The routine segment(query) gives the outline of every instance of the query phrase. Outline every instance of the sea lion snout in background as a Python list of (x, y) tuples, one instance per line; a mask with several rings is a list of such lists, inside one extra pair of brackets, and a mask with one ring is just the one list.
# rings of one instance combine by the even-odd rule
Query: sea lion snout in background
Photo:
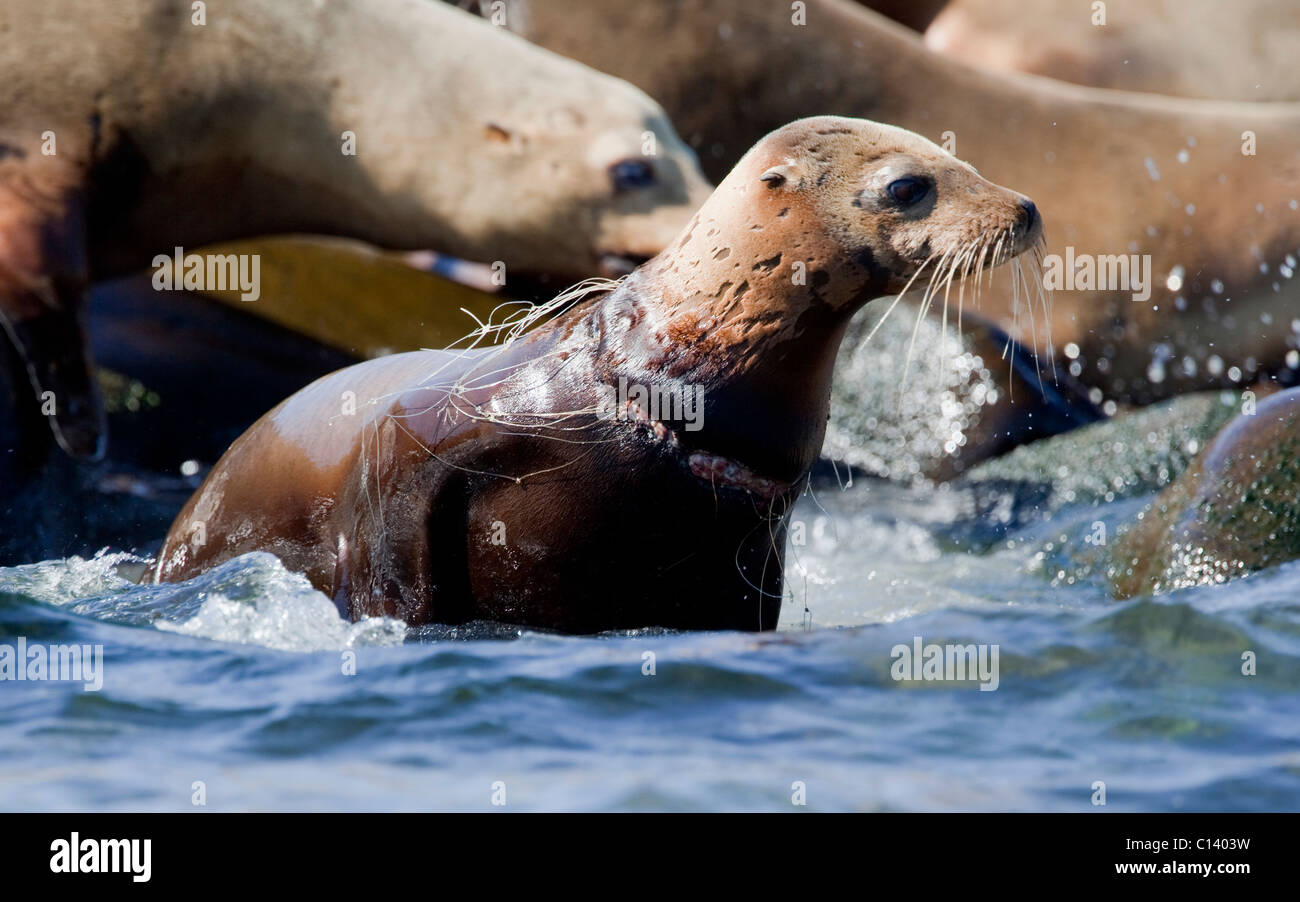
[(47, 416), (61, 445), (73, 455), (94, 456), (102, 449), (102, 417), (81, 326), (86, 285), (144, 269), (158, 256), (236, 239), (290, 233), (347, 236), (390, 250), (432, 250), (473, 261), (504, 264), (508, 275), (544, 275), (568, 281), (599, 274), (623, 274), (664, 247), (709, 194), (709, 185), (661, 109), (639, 89), (532, 45), (471, 15), (425, 0), (262, 0), (206, 6), (202, 22), (189, 4), (162, 0), (121, 0), (110, 5), (64, 0), (8, 0), (0, 10), (0, 190), (0, 319), (9, 337), (0, 352), (6, 382), (30, 381), (32, 395), (12, 392), (22, 427), (4, 445), (48, 443)]
[(411, 623), (491, 620), (582, 633), (649, 626), (708, 629), (772, 629), (782, 604), (785, 521), (823, 445), (835, 354), (851, 315), (870, 299), (897, 293), (932, 270), (939, 284), (1007, 261), (1039, 241), (1042, 225), (1029, 199), (983, 180), (973, 169), (914, 133), (862, 120), (821, 117), (794, 122), (765, 137), (745, 156), (668, 248), (605, 293), (498, 347), (470, 352), (415, 352), (369, 361), (320, 379), (270, 412), (230, 447), (173, 524), (152, 574), (159, 581), (183, 580), (243, 553), (268, 550), (333, 598), (344, 616), (391, 615)]

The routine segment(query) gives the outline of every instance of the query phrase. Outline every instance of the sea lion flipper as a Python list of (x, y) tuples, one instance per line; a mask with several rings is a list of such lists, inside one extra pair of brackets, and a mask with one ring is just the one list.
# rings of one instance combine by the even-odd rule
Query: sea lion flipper
[(0, 324), (16, 351), (34, 392), (34, 404), (18, 403), (22, 430), (39, 417), (45, 417), (58, 445), (73, 457), (95, 459), (102, 455), (105, 442), (105, 420), (82, 320), (87, 282), (85, 223), (80, 178), (74, 167), (13, 149), (0, 169)]
[(34, 393), (35, 409), (47, 419), (55, 440), (64, 451), (75, 458), (95, 460), (103, 456), (106, 436), (106, 424), (103, 406), (93, 375), (93, 367), (80, 317), (67, 310), (51, 310), (32, 318), (12, 320), (6, 315), (4, 298), (0, 298), (0, 319), (24, 366)]

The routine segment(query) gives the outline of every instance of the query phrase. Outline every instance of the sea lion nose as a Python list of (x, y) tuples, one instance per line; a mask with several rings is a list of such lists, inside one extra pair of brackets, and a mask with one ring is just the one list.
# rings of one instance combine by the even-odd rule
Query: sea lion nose
[(1019, 200), (1019, 204), (1024, 212), (1026, 228), (1032, 231), (1039, 222), (1039, 214), (1035, 203), (1027, 197), (1023, 197)]

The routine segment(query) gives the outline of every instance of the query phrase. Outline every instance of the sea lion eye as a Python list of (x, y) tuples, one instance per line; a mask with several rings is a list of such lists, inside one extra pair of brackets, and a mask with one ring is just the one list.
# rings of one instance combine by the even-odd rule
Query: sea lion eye
[(917, 202), (929, 192), (930, 184), (924, 179), (910, 176), (898, 179), (890, 183), (886, 189), (891, 198), (900, 205), (909, 206)]
[(655, 174), (651, 165), (644, 160), (636, 158), (629, 158), (615, 162), (609, 168), (609, 174), (615, 191), (619, 192), (648, 187), (655, 183)]

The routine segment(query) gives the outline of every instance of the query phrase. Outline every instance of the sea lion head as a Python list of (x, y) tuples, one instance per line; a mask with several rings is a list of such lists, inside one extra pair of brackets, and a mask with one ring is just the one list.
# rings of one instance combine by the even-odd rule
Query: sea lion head
[(662, 250), (708, 197), (711, 189), (692, 150), (680, 139), (663, 110), (644, 93), (621, 80), (587, 71), (557, 87), (554, 78), (540, 85), (536, 97), (513, 99), (507, 108), (480, 114), (488, 169), (468, 189), (476, 198), (467, 210), (509, 210), (510, 221), (493, 223), (503, 246), (510, 248), (509, 266), (520, 271), (558, 273), (580, 278), (596, 274), (612, 277), (624, 275)]
[(826, 116), (799, 120), (769, 134), (740, 161), (702, 210), (696, 228), (687, 230), (688, 241), (703, 240), (712, 247), (708, 256), (728, 269), (745, 268), (726, 261), (734, 255), (759, 262), (782, 258), (768, 269), (804, 276), (814, 301), (837, 307), (852, 307), (872, 297), (900, 292), (915, 278), (933, 273), (960, 275), (999, 264), (1034, 246), (1042, 236), (1041, 217), (1030, 198), (985, 180), (975, 169), (926, 139), (903, 129), (859, 119)]
[[(901, 293), (917, 279), (924, 288), (933, 273), (936, 286), (999, 264), (1036, 245), (1043, 229), (1036, 209), (1027, 197), (993, 184), (928, 140), (905, 130), (857, 119), (818, 117), (794, 122), (766, 136), (738, 163), (675, 242), (629, 278), (625, 291), (608, 304), (611, 324), (626, 319), (628, 332), (607, 378), (661, 378), (703, 387), (708, 423), (688, 441), (787, 483), (806, 472), (823, 444), (835, 355), (852, 313), (872, 298)], [(619, 298), (635, 297), (634, 311)]]
[(1042, 220), (1030, 198), (985, 180), (973, 168), (922, 137), (905, 130), (864, 120), (828, 116), (798, 120), (767, 135), (742, 158), (680, 235), (633, 279), (653, 281), (658, 311), (672, 326), (663, 333), (675, 356), (701, 358), (704, 337), (741, 347), (791, 339), (814, 326), (836, 329), (871, 298), (901, 293), (911, 284), (940, 291), (947, 283), (1006, 262), (1041, 242)]

